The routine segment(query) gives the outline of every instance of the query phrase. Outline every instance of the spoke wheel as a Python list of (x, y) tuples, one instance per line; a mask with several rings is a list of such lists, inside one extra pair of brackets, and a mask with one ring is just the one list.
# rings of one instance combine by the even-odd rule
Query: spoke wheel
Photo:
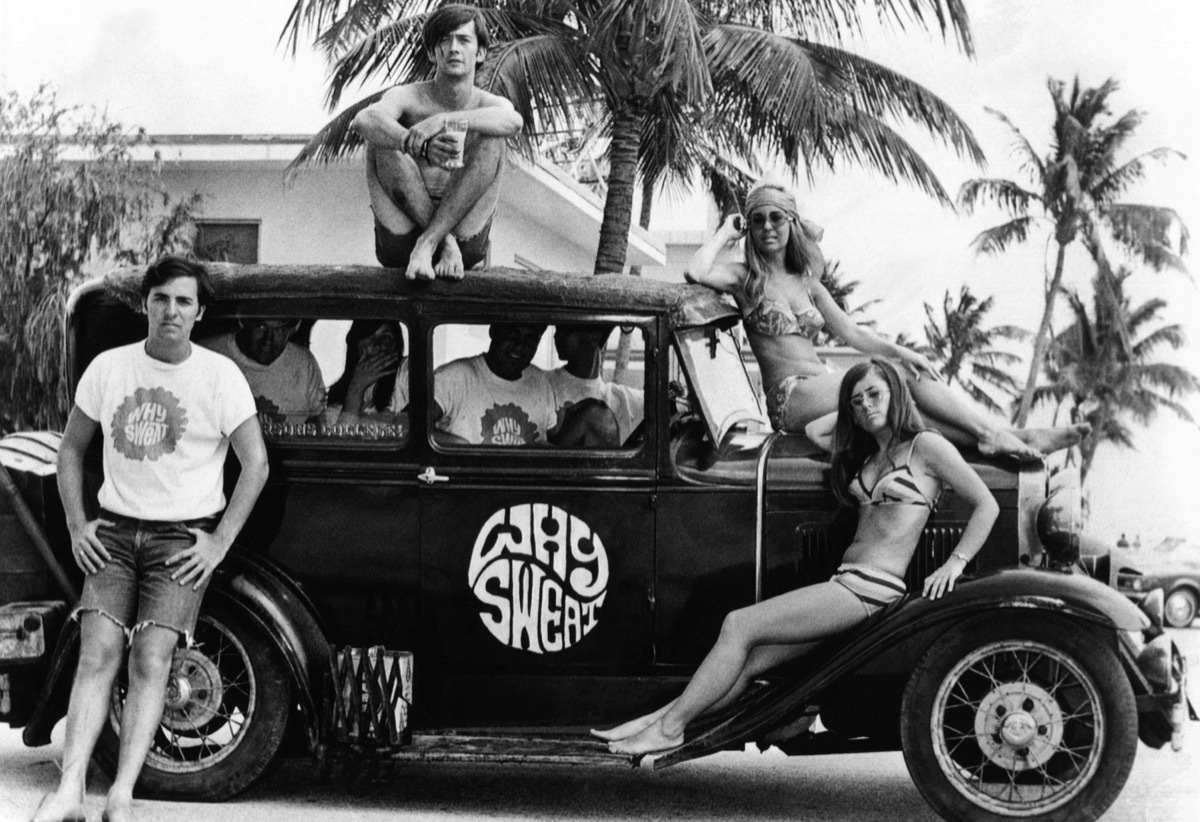
[[(176, 651), (168, 681), (163, 714), (137, 785), (142, 794), (211, 800), (228, 798), (249, 786), (270, 765), (282, 741), (291, 704), (291, 680), (280, 652), (253, 621), (227, 604), (215, 601), (210, 609), (207, 602), (196, 626), (193, 647)], [(115, 773), (126, 684), (122, 681), (114, 688), (109, 718), (97, 746), (96, 759), (109, 774)]]
[(902, 716), (902, 736), (908, 769), (925, 797), (946, 819), (1096, 820), (1111, 803), (1127, 779), (1137, 745), (1136, 709), (1130, 685), (1112, 651), (1085, 631), (1054, 623), (1021, 622), (1005, 625), (975, 624), (937, 644), (926, 656), (908, 684)]

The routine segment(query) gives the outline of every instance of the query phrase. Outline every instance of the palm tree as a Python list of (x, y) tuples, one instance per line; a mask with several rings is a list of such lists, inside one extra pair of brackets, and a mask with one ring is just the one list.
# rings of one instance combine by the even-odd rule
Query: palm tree
[[(1092, 315), (1076, 292), (1068, 292), (1067, 297), (1074, 318), (1072, 324), (1055, 338), (1045, 365), (1049, 383), (1035, 390), (1035, 403), (1054, 401), (1060, 407), (1067, 404), (1072, 422), (1086, 421), (1092, 424), (1092, 435), (1081, 443), (1081, 482), (1085, 479), (1098, 446), (1105, 441), (1126, 448), (1134, 447), (1128, 419), (1146, 427), (1162, 408), (1174, 412), (1182, 421), (1195, 422), (1182, 401), (1200, 389), (1200, 378), (1185, 368), (1156, 359), (1164, 345), (1176, 351), (1187, 342), (1182, 328), (1176, 324), (1159, 326), (1136, 338), (1155, 321), (1167, 302), (1158, 297), (1132, 308), (1122, 289), (1129, 272), (1126, 268), (1115, 274), (1102, 267), (1095, 278), (1109, 281), (1095, 284)], [(1122, 344), (1122, 337), (1131, 340), (1129, 348)]]
[(1015, 149), (1031, 188), (1003, 178), (980, 178), (967, 181), (960, 189), (958, 202), (968, 214), (977, 206), (991, 201), (1009, 213), (1009, 221), (982, 231), (973, 242), (978, 253), (997, 254), (1027, 239), (1038, 222), (1050, 226), (1057, 253), (1054, 268), (1045, 287), (1043, 316), (1035, 336), (1032, 360), (1015, 421), (1022, 427), (1026, 422), (1047, 353), (1056, 298), (1062, 287), (1066, 248), (1079, 239), (1101, 264), (1105, 237), (1117, 244), (1124, 252), (1159, 271), (1167, 267), (1184, 269), (1179, 256), (1186, 252), (1188, 232), (1176, 212), (1170, 208), (1119, 202), (1132, 184), (1144, 177), (1148, 162), (1182, 155), (1163, 146), (1121, 163), (1116, 156), (1141, 123), (1142, 113), (1133, 109), (1112, 120), (1107, 100), (1119, 86), (1112, 78), (1098, 88), (1082, 88), (1077, 77), (1067, 95), (1065, 83), (1051, 78), (1047, 83), (1055, 109), (1054, 134), (1050, 152), (1042, 159), (1019, 129), (1002, 113), (988, 109), (1014, 133)]
[(994, 347), (997, 340), (1021, 340), (1029, 336), (1025, 330), (1011, 325), (984, 327), (986, 316), (992, 307), (994, 298), (990, 296), (981, 301), (964, 284), (960, 291), (957, 305), (953, 304), (949, 289), (945, 292), (940, 319), (929, 303), (923, 304), (928, 321), (924, 328), (927, 345), (922, 347), (922, 352), (940, 364), (940, 370), (950, 384), (957, 383), (969, 396), (992, 412), (1003, 413), (1003, 409), (984, 386), (988, 386), (1014, 398), (1020, 393), (1017, 383), (1004, 367), (1020, 363), (1021, 357)]
[[(480, 4), (498, 39), (477, 79), (480, 86), (510, 99), (526, 121), (522, 150), (530, 156), (539, 137), (579, 132), (596, 121), (608, 139), (609, 175), (595, 273), (623, 271), (637, 177), (653, 186), (688, 181), (706, 158), (771, 156), (782, 160), (792, 172), (847, 159), (875, 169), (893, 181), (906, 180), (947, 204), (951, 202), (930, 168), (886, 121), (898, 119), (912, 121), (977, 163), (983, 157), (968, 127), (944, 102), (916, 83), (877, 64), (813, 37), (834, 41), (861, 28), (859, 4), (850, 0), (507, 0), (481, 0)], [(295, 49), (303, 32), (311, 32), (333, 66), (328, 93), (329, 109), (337, 109), (348, 85), (376, 79), (405, 83), (430, 76), (431, 67), (419, 44), (419, 32), (432, 0), (297, 0), (281, 36)], [(883, 18), (930, 27), (930, 18), (968, 54), (972, 49), (965, 9), (958, 0), (876, 0), (875, 9)], [(324, 127), (294, 161), (292, 168), (309, 161), (337, 159), (361, 144), (348, 126), (356, 113), (379, 97), (375, 94), (349, 106)]]

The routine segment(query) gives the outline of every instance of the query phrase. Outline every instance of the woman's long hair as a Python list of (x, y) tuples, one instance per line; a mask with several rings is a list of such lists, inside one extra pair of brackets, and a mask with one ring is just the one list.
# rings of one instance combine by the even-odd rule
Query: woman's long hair
[[(782, 186), (769, 183), (759, 183), (750, 192), (762, 189), (778, 192), (791, 202), (791, 207), (776, 206), (789, 214), (788, 228), (789, 232), (784, 254), (784, 263), (787, 271), (796, 273), (803, 277), (812, 276), (807, 257), (803, 251), (799, 232), (803, 231), (792, 195)], [(752, 235), (748, 229), (745, 251), (748, 273), (744, 285), (744, 290), (749, 306), (755, 306), (761, 301), (768, 272), (768, 261), (756, 246)], [(751, 209), (749, 205), (753, 198), (748, 195), (747, 200), (748, 211), (745, 218), (749, 221)]]
[(837, 499), (844, 504), (856, 504), (849, 490), (851, 482), (868, 459), (880, 449), (876, 438), (857, 425), (851, 401), (852, 393), (859, 382), (870, 373), (875, 372), (887, 384), (890, 394), (887, 415), (887, 421), (895, 440), (904, 441), (927, 429), (905, 381), (890, 362), (878, 358), (853, 365), (844, 375), (839, 392), (838, 414), (833, 441), (832, 474), (832, 488)]
[[(397, 344), (397, 352), (402, 358), (404, 354), (403, 336), (398, 322), (389, 320), (354, 320), (346, 336), (346, 356), (343, 374), (328, 390), (327, 405), (344, 405), (350, 381), (359, 362), (359, 343), (377, 332), (380, 328), (387, 327), (393, 331)], [(382, 377), (375, 383), (371, 405), (378, 411), (386, 411), (392, 398), (398, 372), (392, 371)]]

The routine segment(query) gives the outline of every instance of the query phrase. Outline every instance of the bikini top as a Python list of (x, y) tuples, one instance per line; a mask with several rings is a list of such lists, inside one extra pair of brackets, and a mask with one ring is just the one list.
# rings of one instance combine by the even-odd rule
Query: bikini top
[(824, 318), (816, 308), (812, 306), (794, 314), (788, 304), (767, 298), (765, 293), (757, 304), (742, 316), (745, 330), (769, 336), (797, 335), (814, 341), (825, 323)]
[(937, 494), (931, 501), (918, 486), (911, 470), (910, 465), (917, 438), (924, 432), (919, 432), (912, 440), (906, 462), (898, 467), (893, 461), (889, 469), (881, 473), (872, 488), (868, 490), (863, 480), (861, 468), (850, 484), (850, 492), (862, 506), (890, 505), (916, 505), (928, 507), (933, 512), (943, 488), (939, 482)]

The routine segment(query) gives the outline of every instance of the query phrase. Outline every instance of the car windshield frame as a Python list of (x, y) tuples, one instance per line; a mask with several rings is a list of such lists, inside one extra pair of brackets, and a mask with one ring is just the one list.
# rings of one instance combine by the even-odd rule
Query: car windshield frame
[(675, 329), (673, 335), (675, 346), (688, 377), (713, 443), (721, 444), (729, 432), (737, 428), (747, 431), (770, 430), (770, 423), (743, 357), (735, 327), (724, 327), (714, 324)]

